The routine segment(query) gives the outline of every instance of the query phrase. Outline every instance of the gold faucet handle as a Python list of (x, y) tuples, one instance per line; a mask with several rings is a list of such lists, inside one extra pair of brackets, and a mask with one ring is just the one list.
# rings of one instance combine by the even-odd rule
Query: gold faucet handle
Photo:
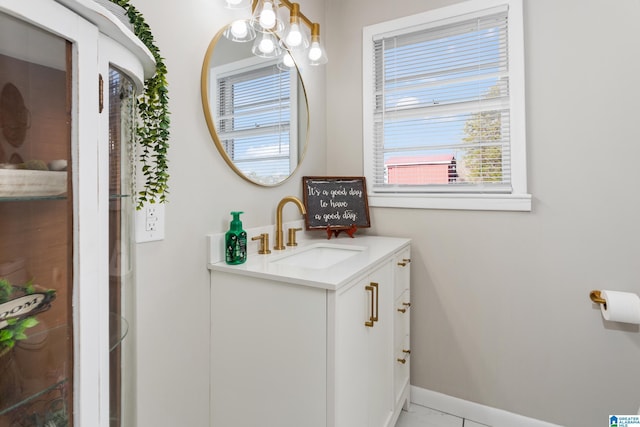
[(252, 237), (252, 240), (259, 240), (260, 242), (258, 253), (261, 254), (270, 254), (271, 250), (269, 248), (269, 234), (267, 233), (263, 233), (258, 236), (256, 236)]
[(302, 230), (301, 228), (289, 228), (288, 231), (288, 239), (287, 246), (297, 246), (298, 244), (296, 240), (296, 232)]

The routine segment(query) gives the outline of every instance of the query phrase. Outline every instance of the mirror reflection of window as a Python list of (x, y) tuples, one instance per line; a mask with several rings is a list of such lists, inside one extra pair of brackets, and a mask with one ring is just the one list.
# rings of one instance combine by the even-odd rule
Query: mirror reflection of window
[(298, 87), (296, 70), (284, 71), (277, 67), (277, 61), (267, 62), (261, 59), (251, 58), (219, 66), (213, 69), (211, 81), (215, 83), (215, 95), (216, 127), (220, 141), (227, 154), (234, 164), (244, 175), (257, 182), (268, 184), (278, 183), (287, 178), (298, 165), (298, 146), (297, 113)]

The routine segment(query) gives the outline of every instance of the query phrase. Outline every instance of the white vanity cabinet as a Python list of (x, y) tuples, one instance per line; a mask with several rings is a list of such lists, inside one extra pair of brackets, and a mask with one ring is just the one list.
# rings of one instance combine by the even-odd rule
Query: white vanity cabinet
[[(272, 261), (283, 254), (254, 256), (243, 266), (229, 266), (223, 263), (210, 263), (211, 277), (211, 427), (242, 427), (265, 426), (292, 427), (392, 427), (408, 395), (408, 363), (399, 364), (397, 351), (408, 339), (408, 316), (396, 316), (399, 297), (408, 298), (409, 282), (408, 268), (399, 267), (397, 261), (408, 258), (409, 239), (366, 236), (351, 240), (336, 240), (336, 244), (353, 244), (365, 249), (359, 254), (327, 269), (285, 268)], [(305, 251), (304, 246), (290, 251)]]

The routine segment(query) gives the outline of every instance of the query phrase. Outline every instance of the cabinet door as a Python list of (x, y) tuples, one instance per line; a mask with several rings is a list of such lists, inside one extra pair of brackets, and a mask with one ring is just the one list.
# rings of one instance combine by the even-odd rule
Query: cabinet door
[(369, 285), (368, 279), (364, 279), (345, 290), (340, 292), (336, 299), (336, 360), (335, 373), (336, 391), (335, 398), (336, 422), (335, 427), (368, 427), (368, 385), (370, 373), (368, 367), (369, 356), (368, 349), (368, 327), (364, 324), (371, 321), (371, 307), (370, 302), (373, 294), (365, 288)]
[(373, 427), (380, 427), (388, 425), (393, 409), (393, 324), (394, 320), (393, 309), (393, 278), (391, 260), (373, 273), (370, 277), (371, 282), (377, 284), (378, 313), (374, 328), (368, 328), (369, 338), (368, 347), (369, 359), (369, 410), (370, 418), (368, 426)]
[(336, 299), (336, 427), (383, 427), (392, 414), (392, 327), (393, 321), (392, 307), (393, 285), (390, 263), (387, 262), (365, 278), (341, 292)]
[(211, 286), (211, 427), (260, 426), (295, 427), (326, 427), (326, 341), (326, 290), (277, 282), (221, 272), (213, 272)]
[(45, 31), (2, 12), (0, 7), (0, 26), (4, 35), (0, 41), (0, 171), (0, 307), (0, 426), (44, 425), (55, 420), (72, 426), (75, 411), (73, 337), (82, 331), (73, 331), (75, 282), (78, 278), (73, 259), (75, 232), (73, 217), (74, 203), (70, 168), (49, 166), (71, 164), (71, 70), (77, 67), (71, 54), (70, 42), (54, 33)]

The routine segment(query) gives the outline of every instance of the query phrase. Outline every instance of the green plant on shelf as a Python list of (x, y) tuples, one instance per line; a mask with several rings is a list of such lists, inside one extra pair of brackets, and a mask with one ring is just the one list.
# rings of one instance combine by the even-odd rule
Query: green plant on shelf
[[(39, 323), (34, 315), (24, 315), (0, 320), (0, 354), (7, 352), (13, 348), (17, 342), (28, 338), (26, 331)], [(21, 286), (14, 286), (6, 278), (0, 278), (0, 304), (3, 304), (11, 300), (22, 296), (35, 294), (37, 291), (31, 280)], [(51, 301), (55, 298), (55, 290), (48, 290), (43, 292), (44, 296), (43, 300), (38, 304), (38, 308), (47, 307)], [(30, 313), (43, 311), (39, 309)]]

